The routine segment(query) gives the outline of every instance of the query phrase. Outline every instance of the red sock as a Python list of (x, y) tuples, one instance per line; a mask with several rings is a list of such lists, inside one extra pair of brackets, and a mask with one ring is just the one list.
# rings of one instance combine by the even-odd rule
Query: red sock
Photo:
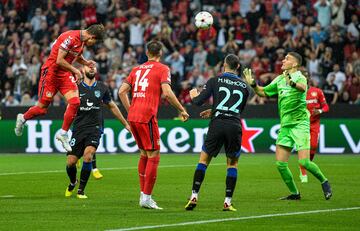
[(140, 158), (138, 164), (138, 171), (139, 175), (140, 189), (142, 193), (144, 189), (145, 179), (145, 173), (148, 157), (143, 155), (140, 155)]
[(64, 119), (62, 127), (63, 130), (68, 131), (77, 113), (77, 111), (80, 105), (80, 101), (79, 97), (74, 97), (68, 100), (68, 105), (64, 114)]
[(307, 175), (307, 174), (306, 170), (303, 166), (299, 165), (301, 173), (303, 176)]
[(310, 155), (310, 160), (313, 161), (315, 155), (315, 151), (312, 152), (311, 150)]
[(158, 154), (157, 156), (152, 158), (148, 158), (146, 167), (145, 176), (144, 193), (144, 194), (151, 195), (156, 180), (157, 174), (157, 170), (159, 162), (160, 157)]
[(47, 113), (47, 108), (41, 108), (38, 106), (34, 106), (30, 108), (24, 113), (24, 119), (27, 120), (31, 119), (37, 116), (43, 115)]

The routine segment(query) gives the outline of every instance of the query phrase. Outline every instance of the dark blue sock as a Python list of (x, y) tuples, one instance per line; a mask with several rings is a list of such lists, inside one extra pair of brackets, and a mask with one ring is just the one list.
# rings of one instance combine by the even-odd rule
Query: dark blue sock
[(207, 167), (205, 164), (199, 163), (198, 164), (195, 171), (193, 181), (193, 185), (192, 190), (197, 193), (199, 192), (200, 188), (205, 176), (205, 174)]
[(235, 168), (229, 168), (227, 169), (226, 186), (226, 191), (225, 196), (228, 197), (232, 197), (233, 195), (234, 190), (236, 185), (237, 177), (237, 169)]
[(78, 190), (78, 194), (83, 194), (91, 172), (92, 168), (92, 162), (83, 162), (80, 178), (80, 184)]

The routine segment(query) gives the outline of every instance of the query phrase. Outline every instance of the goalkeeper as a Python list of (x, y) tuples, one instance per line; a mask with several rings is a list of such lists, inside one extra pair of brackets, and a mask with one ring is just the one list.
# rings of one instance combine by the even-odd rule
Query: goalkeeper
[(323, 192), (326, 200), (330, 199), (332, 195), (332, 191), (329, 183), (327, 179), (316, 164), (309, 159), (310, 141), (310, 126), (309, 113), (306, 106), (306, 102), (307, 80), (298, 69), (301, 65), (302, 61), (302, 57), (296, 52), (289, 52), (282, 62), (282, 67), (283, 73), (275, 78), (270, 84), (265, 87), (257, 86), (250, 69), (245, 69), (244, 74), (246, 82), (253, 88), (256, 94), (262, 97), (278, 95), (278, 105), (280, 117), (280, 125), (281, 125), (276, 143), (276, 162), (277, 168), (283, 180), (287, 186), (291, 194), (279, 199), (286, 200), (300, 200), (300, 193), (294, 181), (293, 176), (288, 166), (288, 160), (294, 145), (298, 153), (298, 163), (302, 166), (309, 172), (313, 174), (321, 183)]

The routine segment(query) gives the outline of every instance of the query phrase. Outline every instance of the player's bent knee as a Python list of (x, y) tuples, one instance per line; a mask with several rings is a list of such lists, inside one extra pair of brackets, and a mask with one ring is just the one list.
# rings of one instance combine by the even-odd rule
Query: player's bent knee
[(308, 167), (310, 163), (310, 159), (309, 158), (306, 158), (298, 160), (298, 163), (305, 168), (307, 168)]

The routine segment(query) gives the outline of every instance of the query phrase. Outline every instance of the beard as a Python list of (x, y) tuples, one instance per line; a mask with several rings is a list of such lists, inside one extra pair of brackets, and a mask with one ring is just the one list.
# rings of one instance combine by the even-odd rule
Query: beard
[(86, 72), (85, 74), (87, 78), (92, 79), (90, 80), (94, 79), (96, 74), (94, 73)]

